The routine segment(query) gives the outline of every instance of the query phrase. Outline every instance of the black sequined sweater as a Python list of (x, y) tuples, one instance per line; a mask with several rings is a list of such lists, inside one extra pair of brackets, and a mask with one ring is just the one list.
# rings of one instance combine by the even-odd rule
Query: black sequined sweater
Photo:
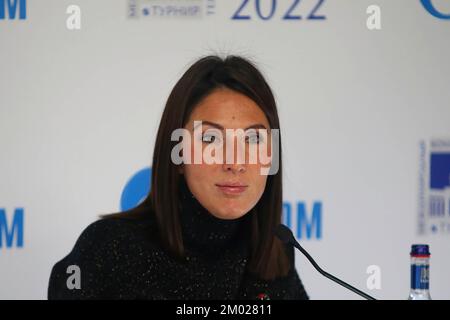
[[(234, 220), (224, 220), (216, 218), (205, 210), (190, 193), (182, 197), (181, 224), (186, 253), (186, 260), (182, 262), (166, 252), (160, 244), (155, 220), (149, 213), (146, 218), (136, 219), (107, 218), (94, 222), (83, 231), (71, 252), (63, 259), (54, 265), (50, 277), (48, 291), (48, 299), (148, 299), (193, 300), (204, 299), (225, 300), (266, 298), (271, 299), (309, 299), (295, 268), (292, 267), (287, 276), (268, 281), (260, 279), (247, 270), (249, 252), (242, 229), (247, 216)], [(286, 249), (291, 261), (291, 265), (295, 267), (293, 247)]]

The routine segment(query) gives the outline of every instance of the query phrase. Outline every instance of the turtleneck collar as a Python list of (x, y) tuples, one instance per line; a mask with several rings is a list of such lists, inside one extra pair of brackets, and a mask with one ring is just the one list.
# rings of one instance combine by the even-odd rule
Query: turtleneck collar
[(183, 178), (180, 187), (180, 201), (181, 207), (180, 220), (185, 246), (189, 249), (199, 250), (205, 253), (220, 253), (219, 249), (223, 249), (227, 247), (232, 247), (239, 243), (241, 243), (245, 236), (244, 225), (247, 219), (246, 215), (240, 218), (231, 220), (219, 219), (206, 210), (199, 202), (190, 191)]

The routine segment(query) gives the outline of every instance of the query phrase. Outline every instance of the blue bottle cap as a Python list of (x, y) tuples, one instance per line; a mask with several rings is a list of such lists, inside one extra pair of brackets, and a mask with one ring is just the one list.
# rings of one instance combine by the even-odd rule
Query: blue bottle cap
[(410, 255), (413, 256), (430, 256), (429, 247), (428, 245), (424, 244), (413, 244), (411, 250)]

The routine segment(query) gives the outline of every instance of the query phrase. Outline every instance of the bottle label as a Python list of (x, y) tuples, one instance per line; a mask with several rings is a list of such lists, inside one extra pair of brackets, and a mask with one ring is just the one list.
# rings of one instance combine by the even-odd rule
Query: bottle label
[(411, 265), (411, 288), (414, 289), (425, 289), (425, 290), (429, 289), (429, 266), (427, 265)]

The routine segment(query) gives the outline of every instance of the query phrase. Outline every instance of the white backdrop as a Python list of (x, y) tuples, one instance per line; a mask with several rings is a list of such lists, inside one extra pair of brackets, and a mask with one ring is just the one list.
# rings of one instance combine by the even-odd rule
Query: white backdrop
[[(409, 291), (409, 250), (412, 243), (428, 243), (432, 254), (430, 287), (433, 299), (450, 299), (450, 176), (444, 167), (437, 173), (448, 177), (447, 189), (436, 191), (446, 194), (448, 206), (443, 216), (429, 217), (428, 207), (431, 143), (439, 139), (450, 142), (450, 20), (437, 18), (428, 12), (419, 0), (372, 0), (324, 1), (314, 13), (326, 19), (306, 19), (320, 0), (304, 0), (294, 6), (291, 15), (302, 15), (302, 20), (282, 19), (296, 0), (188, 0), (184, 1), (120, 0), (27, 0), (25, 19), (0, 18), (0, 209), (0, 299), (45, 299), (51, 267), (69, 252), (83, 229), (101, 214), (120, 210), (120, 198), (125, 185), (136, 172), (150, 165), (156, 130), (169, 92), (188, 66), (201, 56), (208, 54), (240, 54), (252, 59), (264, 73), (277, 98), (282, 127), (286, 202), (291, 204), (294, 228), (297, 202), (304, 203), (310, 216), (314, 202), (321, 204), (321, 236), (299, 239), (322, 267), (379, 299), (406, 299)], [(324, 278), (298, 252), (296, 266), (311, 299), (356, 299), (360, 298)], [(164, 16), (153, 6), (161, 3), (201, 7), (200, 16)], [(66, 8), (75, 4), (81, 9), (81, 30), (68, 30)], [(380, 6), (381, 30), (369, 30), (366, 25), (368, 5)], [(379, 266), (382, 288), (369, 290), (366, 286), (369, 265)], [(433, 7), (443, 14), (450, 15), (450, 1), (432, 0)], [(231, 19), (237, 11), (251, 19)], [(135, 3), (137, 16), (128, 17)], [(273, 16), (268, 18), (272, 4), (276, 4)], [(23, 244), (16, 243), (23, 229)], [(439, 152), (450, 153), (448, 144)], [(18, 208), (24, 209), (21, 222)], [(422, 224), (425, 232), (418, 234)], [(16, 230), (12, 227), (16, 216)]]

